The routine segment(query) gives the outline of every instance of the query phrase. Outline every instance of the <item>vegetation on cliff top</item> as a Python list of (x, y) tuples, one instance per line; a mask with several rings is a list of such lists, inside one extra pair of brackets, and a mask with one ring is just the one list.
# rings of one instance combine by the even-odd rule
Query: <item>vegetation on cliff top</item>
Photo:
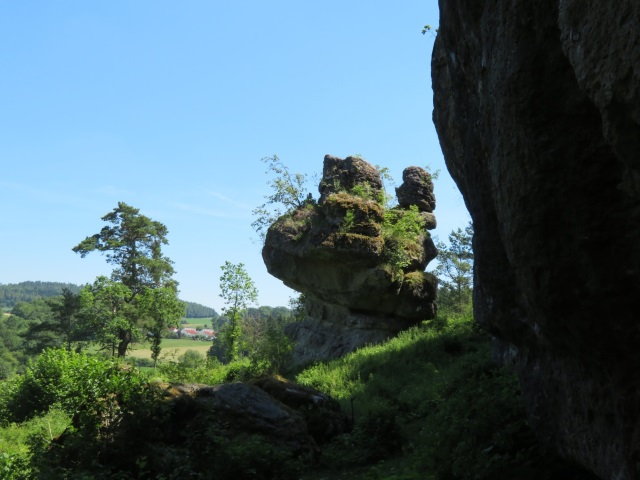
[[(278, 228), (295, 242), (300, 242), (311, 229), (315, 220), (343, 236), (358, 236), (359, 243), (368, 244), (364, 237), (373, 237), (382, 236), (383, 242), (382, 252), (384, 261), (393, 273), (395, 278), (402, 279), (402, 273), (420, 254), (424, 237), (429, 235), (426, 224), (417, 207), (413, 205), (405, 209), (394, 204), (391, 196), (386, 193), (384, 189), (375, 189), (368, 180), (357, 183), (350, 188), (335, 179), (327, 189), (329, 193), (322, 204), (318, 204), (309, 192), (306, 186), (307, 176), (298, 173), (292, 174), (276, 155), (262, 159), (268, 166), (267, 173), (275, 177), (268, 182), (273, 192), (265, 197), (266, 202), (254, 210), (253, 214), (255, 219), (252, 225), (264, 241), (268, 228)], [(371, 167), (379, 177), (393, 183), (387, 169), (383, 167)], [(339, 225), (333, 225), (335, 214), (339, 214)], [(367, 164), (360, 156), (354, 157)]]

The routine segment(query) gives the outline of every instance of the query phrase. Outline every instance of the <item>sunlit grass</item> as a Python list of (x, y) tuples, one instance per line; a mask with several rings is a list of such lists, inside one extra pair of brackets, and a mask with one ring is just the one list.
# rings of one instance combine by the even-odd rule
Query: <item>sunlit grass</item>
[[(160, 356), (160, 360), (174, 361), (188, 350), (194, 350), (206, 355), (213, 342), (181, 338), (183, 339), (163, 339), (161, 345), (162, 350)], [(128, 357), (137, 358), (151, 358), (151, 352), (149, 343), (137, 343), (133, 344), (127, 355)]]
[(476, 326), (471, 315), (453, 315), (417, 326), (380, 345), (365, 347), (339, 359), (309, 367), (295, 376), (298, 382), (318, 389), (338, 399), (346, 413), (355, 419), (355, 428), (351, 433), (338, 437), (323, 449), (322, 470), (305, 476), (306, 480), (325, 478), (341, 478), (345, 472), (352, 479), (414, 479), (447, 478), (488, 478), (500, 471), (511, 468), (520, 451), (537, 452), (531, 439), (520, 400), (515, 375), (492, 364), (490, 358), (490, 337)]
[[(180, 328), (195, 328), (199, 329), (206, 328), (212, 328), (212, 320), (210, 317), (206, 318), (191, 318), (183, 317), (180, 324)], [(184, 321), (185, 323), (181, 323)]]
[(430, 405), (439, 400), (443, 387), (459, 375), (459, 353), (488, 358), (489, 346), (488, 337), (474, 333), (472, 320), (468, 318), (453, 318), (447, 327), (441, 330), (432, 327), (426, 323), (403, 332), (397, 337), (384, 344), (363, 348), (334, 361), (315, 365), (297, 375), (296, 381), (328, 393), (342, 402), (344, 408), (350, 409), (352, 398), (354, 407), (361, 415), (381, 413), (398, 405), (403, 405), (419, 416), (428, 410)]
[(53, 408), (45, 414), (31, 419), (20, 424), (12, 423), (4, 427), (0, 427), (0, 453), (17, 454), (23, 455), (28, 453), (29, 449), (29, 443), (39, 439), (43, 441), (51, 441), (63, 432), (71, 423), (71, 419), (62, 410)]

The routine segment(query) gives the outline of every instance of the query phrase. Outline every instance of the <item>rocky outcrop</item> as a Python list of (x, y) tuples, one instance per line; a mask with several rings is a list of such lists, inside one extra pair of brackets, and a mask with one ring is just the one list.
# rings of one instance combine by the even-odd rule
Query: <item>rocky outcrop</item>
[(303, 416), (309, 433), (319, 445), (323, 444), (338, 435), (346, 432), (352, 426), (341, 410), (339, 403), (327, 395), (313, 388), (297, 384), (280, 377), (270, 376), (263, 376), (250, 382), (282, 403), (295, 410)]
[(217, 427), (221, 435), (231, 438), (238, 436), (258, 435), (270, 443), (284, 447), (296, 455), (312, 457), (318, 453), (317, 444), (309, 433), (306, 423), (301, 413), (286, 405), (256, 386), (243, 383), (229, 383), (215, 386), (192, 384), (175, 384), (166, 388), (165, 393), (171, 403), (171, 413), (163, 430), (167, 436), (167, 440), (171, 438), (176, 442), (182, 431), (187, 431), (195, 426), (211, 424)]
[(374, 196), (380, 193), (383, 189), (382, 181), (379, 173), (375, 167), (359, 157), (348, 157), (344, 160), (327, 154), (324, 159), (323, 174), (319, 187), (320, 196), (319, 203), (324, 203), (328, 197), (332, 194), (345, 191), (350, 193), (355, 186), (368, 186), (371, 190), (371, 194)]
[[(417, 213), (407, 209), (412, 205), (434, 205), (432, 185), (428, 173), (418, 167), (410, 167), (420, 175), (421, 188), (399, 187), (412, 192), (411, 202), (385, 213), (381, 178), (376, 168), (360, 158), (349, 157), (343, 160), (327, 155), (319, 188), (321, 196), (317, 204), (311, 202), (281, 217), (268, 231), (262, 253), (268, 271), (290, 287), (306, 295), (307, 320), (288, 327), (287, 333), (294, 341), (294, 363), (300, 364), (337, 357), (370, 343), (378, 343), (423, 320), (433, 318), (435, 311), (436, 278), (424, 272), (426, 265), (436, 256), (437, 251), (426, 229), (435, 227), (435, 218), (430, 210)], [(404, 216), (417, 214), (422, 220), (422, 229), (408, 236), (410, 240), (395, 238), (389, 226), (402, 224)]]
[(640, 289), (640, 6), (637, 1), (600, 2), (593, 0), (495, 0), (487, 2), (440, 1), (440, 27), (432, 58), (434, 119), (448, 168), (460, 188), (474, 223), (474, 308), (477, 321), (497, 336), (498, 356), (508, 357), (516, 363), (532, 424), (543, 441), (605, 479), (640, 479), (640, 331), (636, 302)]
[(408, 208), (412, 205), (416, 205), (420, 211), (427, 212), (433, 212), (436, 206), (435, 197), (433, 193), (433, 182), (430, 174), (422, 168), (413, 166), (405, 169), (403, 173), (403, 183), (400, 187), (396, 188), (396, 193), (400, 207)]
[[(228, 383), (219, 385), (154, 383), (142, 394), (138, 391), (135, 398), (140, 402), (131, 412), (115, 399), (101, 411), (101, 421), (95, 425), (95, 412), (83, 412), (81, 408), (74, 416), (68, 429), (53, 440), (51, 447), (42, 452), (47, 465), (62, 465), (71, 472), (84, 474), (82, 478), (96, 478), (88, 472), (100, 473), (100, 478), (201, 478), (205, 479), (220, 478), (254, 479), (297, 478), (302, 466), (314, 464), (319, 458), (319, 445), (350, 429), (352, 425), (341, 412), (338, 402), (315, 389), (288, 381), (279, 377), (264, 376), (247, 383)], [(47, 469), (42, 478), (64, 478), (57, 469)], [(137, 400), (129, 399), (125, 401), (129, 406)]]

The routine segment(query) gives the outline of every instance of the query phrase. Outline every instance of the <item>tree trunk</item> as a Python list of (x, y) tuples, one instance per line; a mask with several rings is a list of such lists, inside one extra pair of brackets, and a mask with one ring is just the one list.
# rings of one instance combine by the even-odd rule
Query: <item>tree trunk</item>
[(123, 358), (125, 357), (128, 347), (132, 339), (132, 335), (131, 331), (125, 330), (120, 330), (119, 337), (119, 341), (117, 349), (118, 351), (118, 357)]

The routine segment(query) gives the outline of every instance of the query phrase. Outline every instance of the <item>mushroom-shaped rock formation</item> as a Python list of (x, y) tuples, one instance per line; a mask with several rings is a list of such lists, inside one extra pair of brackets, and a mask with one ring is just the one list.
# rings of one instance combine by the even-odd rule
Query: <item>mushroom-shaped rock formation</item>
[[(290, 287), (305, 294), (307, 319), (288, 326), (287, 333), (294, 342), (294, 363), (299, 364), (338, 357), (367, 344), (380, 342), (417, 323), (434, 317), (437, 280), (423, 269), (438, 254), (426, 228), (435, 228), (435, 218), (431, 212), (420, 211), (424, 207), (409, 203), (385, 210), (382, 182), (378, 170), (363, 159), (352, 157), (341, 159), (327, 155), (324, 160), (323, 176), (319, 188), (321, 196), (317, 204), (309, 203), (280, 217), (268, 230), (262, 255), (269, 272)], [(422, 198), (434, 199), (430, 181), (426, 183)], [(414, 171), (419, 171), (421, 180), (429, 174), (418, 167), (409, 167)]]

